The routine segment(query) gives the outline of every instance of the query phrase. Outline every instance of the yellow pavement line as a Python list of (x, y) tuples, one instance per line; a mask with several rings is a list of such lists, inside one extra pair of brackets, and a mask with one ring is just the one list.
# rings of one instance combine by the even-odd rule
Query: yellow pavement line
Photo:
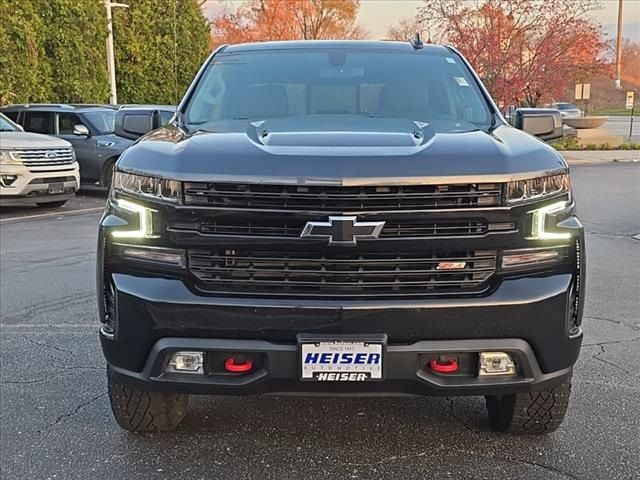
[(0, 223), (7, 223), (20, 220), (35, 219), (51, 217), (59, 216), (63, 216), (71, 214), (88, 213), (102, 211), (104, 210), (104, 207), (93, 207), (91, 208), (74, 210), (55, 212), (33, 215), (14, 217), (0, 219)]

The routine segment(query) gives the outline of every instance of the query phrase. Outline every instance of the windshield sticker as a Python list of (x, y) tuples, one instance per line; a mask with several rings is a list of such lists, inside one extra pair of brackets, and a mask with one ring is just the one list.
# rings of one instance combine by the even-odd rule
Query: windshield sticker
[(445, 57), (445, 58), (448, 63), (455, 64), (456, 62), (454, 58), (450, 57)]
[(454, 77), (457, 82), (459, 86), (467, 87), (470, 85), (464, 77)]

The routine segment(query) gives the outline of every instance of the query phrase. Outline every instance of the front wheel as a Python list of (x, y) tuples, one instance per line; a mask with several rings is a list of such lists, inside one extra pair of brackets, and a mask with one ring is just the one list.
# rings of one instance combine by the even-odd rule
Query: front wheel
[(117, 159), (109, 159), (104, 165), (100, 180), (100, 185), (105, 188), (109, 189), (111, 185), (113, 177), (114, 167)]
[(132, 388), (115, 380), (111, 371), (107, 368), (108, 382), (108, 392), (113, 414), (118, 424), (124, 429), (139, 432), (172, 431), (181, 423), (187, 411), (189, 396), (184, 394), (145, 391)]
[(571, 389), (571, 376), (565, 382), (553, 389), (513, 395), (489, 396), (485, 397), (491, 427), (495, 430), (512, 433), (523, 434), (542, 434), (554, 432), (563, 422), (568, 406)]

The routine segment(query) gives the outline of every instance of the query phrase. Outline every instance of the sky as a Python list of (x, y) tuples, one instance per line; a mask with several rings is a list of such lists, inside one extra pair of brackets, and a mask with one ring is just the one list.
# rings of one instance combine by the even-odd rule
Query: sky
[[(384, 38), (388, 27), (402, 18), (414, 16), (417, 8), (424, 3), (420, 0), (360, 0), (360, 9), (357, 21), (369, 32), (369, 38), (376, 39)], [(640, 0), (623, 0), (623, 36), (640, 42)], [(618, 0), (601, 0), (602, 9), (594, 13), (597, 19), (602, 25), (610, 38), (615, 38), (617, 20)], [(242, 0), (209, 0), (205, 7), (210, 18), (227, 8), (232, 8), (242, 3)]]

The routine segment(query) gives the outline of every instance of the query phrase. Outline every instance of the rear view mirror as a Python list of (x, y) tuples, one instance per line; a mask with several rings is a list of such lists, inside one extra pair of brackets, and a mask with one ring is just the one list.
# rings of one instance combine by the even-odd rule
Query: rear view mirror
[(513, 123), (514, 127), (524, 131), (541, 139), (547, 141), (557, 139), (563, 136), (562, 118), (560, 112), (554, 109), (534, 108), (521, 108), (516, 110), (515, 115), (515, 119)]
[(131, 108), (124, 108), (119, 110), (116, 116), (114, 133), (119, 136), (134, 140), (155, 129), (159, 128), (162, 124), (160, 113), (157, 109)]

